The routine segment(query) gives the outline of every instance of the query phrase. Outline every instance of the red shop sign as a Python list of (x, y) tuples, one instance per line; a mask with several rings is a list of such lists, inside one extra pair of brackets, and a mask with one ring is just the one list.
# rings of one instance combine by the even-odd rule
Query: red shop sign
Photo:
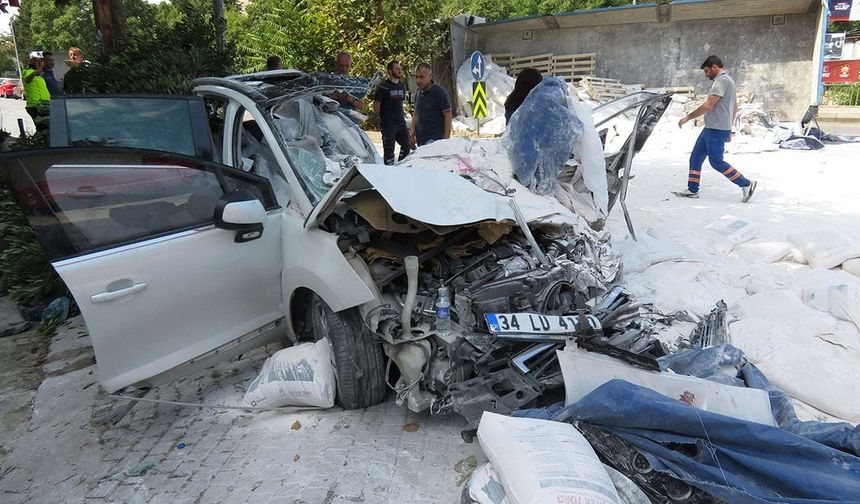
[(860, 60), (832, 60), (824, 62), (823, 67), (822, 80), (824, 84), (843, 83), (853, 83), (858, 81), (858, 73), (860, 73)]

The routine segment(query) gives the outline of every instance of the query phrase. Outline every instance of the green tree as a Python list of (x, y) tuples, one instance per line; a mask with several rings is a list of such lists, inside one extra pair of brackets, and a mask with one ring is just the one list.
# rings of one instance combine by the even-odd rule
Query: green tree
[(17, 75), (16, 55), (11, 35), (2, 35), (0, 38), (0, 76), (12, 76)]
[(20, 61), (24, 62), (28, 53), (33, 50), (49, 50), (62, 51), (72, 46), (80, 47), (89, 57), (96, 54), (97, 41), (91, 0), (72, 0), (59, 6), (52, 0), (26, 0), (21, 2), (19, 13), (13, 22)]
[(524, 0), (520, 1), (506, 0), (499, 1), (491, 0), (444, 0), (443, 9), (446, 14), (451, 15), (462, 13), (467, 13), (483, 17), (490, 21), (494, 21), (511, 18), (550, 14), (555, 14), (580, 10), (633, 4), (633, 0)]
[(145, 3), (139, 11), (134, 11), (126, 6), (128, 18), (128, 37), (117, 52), (101, 59), (93, 64), (70, 71), (66, 76), (66, 91), (93, 93), (154, 93), (185, 94), (190, 93), (192, 79), (203, 76), (226, 75), (232, 66), (232, 49), (230, 45), (222, 50), (217, 49), (219, 21), (213, 18), (211, 1), (203, 0), (175, 0), (171, 2), (154, 6)]
[(446, 35), (444, 23), (439, 19), (442, 13), (439, 3), (429, 0), (376, 0), (372, 2), (353, 0), (309, 0), (301, 1), (279, 0), (258, 0), (248, 5), (246, 15), (238, 14), (228, 18), (228, 37), (236, 42), (238, 51), (238, 69), (242, 71), (262, 70), (267, 54), (276, 54), (282, 57), (284, 65), (308, 71), (332, 71), (334, 55), (341, 50), (351, 51), (355, 63), (354, 71), (359, 74), (369, 74), (384, 67), (386, 61), (395, 57), (411, 63), (431, 58), (442, 53)]

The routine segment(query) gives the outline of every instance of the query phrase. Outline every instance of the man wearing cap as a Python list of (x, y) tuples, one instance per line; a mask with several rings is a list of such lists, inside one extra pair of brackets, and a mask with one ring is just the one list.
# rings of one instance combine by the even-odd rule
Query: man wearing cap
[(29, 66), (22, 71), (22, 82), (26, 98), (26, 110), (33, 120), (36, 127), (37, 131), (47, 130), (49, 126), (46, 120), (39, 118), (47, 118), (48, 114), (45, 106), (50, 102), (51, 96), (46, 84), (44, 77), (44, 71), (45, 63), (42, 51), (32, 51), (29, 56)]

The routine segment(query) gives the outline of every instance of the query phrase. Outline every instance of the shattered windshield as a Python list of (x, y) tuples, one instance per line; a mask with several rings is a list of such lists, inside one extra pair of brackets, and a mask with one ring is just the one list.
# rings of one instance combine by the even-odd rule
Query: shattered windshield
[(284, 140), (285, 147), (304, 186), (305, 191), (313, 204), (318, 203), (347, 168), (355, 164), (368, 163), (381, 163), (378, 153), (364, 132), (341, 113), (337, 102), (321, 94), (296, 98), (277, 105), (271, 109), (272, 121)]

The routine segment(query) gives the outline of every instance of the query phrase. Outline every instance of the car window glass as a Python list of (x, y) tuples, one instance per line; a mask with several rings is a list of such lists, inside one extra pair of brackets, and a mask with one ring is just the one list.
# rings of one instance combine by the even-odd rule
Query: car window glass
[(354, 163), (372, 163), (378, 161), (372, 146), (365, 139), (360, 129), (338, 111), (337, 103), (320, 96), (296, 98), (279, 105), (272, 110), (273, 121), (280, 132), (295, 170), (302, 181), (303, 187), (312, 204), (317, 204), (342, 174), (344, 166)]
[(193, 158), (150, 151), (108, 148), (65, 148), (44, 150), (33, 150), (13, 155), (0, 155), (0, 174), (35, 231), (49, 257), (53, 260), (182, 230), (207, 226), (213, 223), (215, 206), (226, 191), (243, 189), (257, 196), (268, 211), (279, 207), (268, 180), (229, 167)]
[(244, 171), (267, 178), (271, 183), (279, 203), (285, 207), (289, 201), (289, 186), (267, 138), (264, 133), (262, 127), (257, 122), (249, 111), (243, 109), (238, 112), (239, 122), (238, 150), (239, 158), (238, 167)]
[(79, 250), (91, 249), (212, 221), (215, 204), (224, 193), (214, 173), (176, 165), (168, 166), (89, 166), (56, 164), (45, 170), (42, 191), (55, 203), (57, 217)]
[(209, 126), (215, 147), (215, 159), (219, 162), (223, 162), (223, 144), (225, 125), (225, 119), (227, 102), (225, 100), (215, 97), (208, 96), (203, 99)]
[[(70, 144), (74, 146), (106, 146), (144, 148), (193, 156), (196, 152), (189, 109), (186, 100), (178, 99), (142, 99), (115, 97), (94, 97), (83, 100), (66, 99), (66, 106)], [(118, 121), (122, 124), (122, 128), (117, 128)]]

